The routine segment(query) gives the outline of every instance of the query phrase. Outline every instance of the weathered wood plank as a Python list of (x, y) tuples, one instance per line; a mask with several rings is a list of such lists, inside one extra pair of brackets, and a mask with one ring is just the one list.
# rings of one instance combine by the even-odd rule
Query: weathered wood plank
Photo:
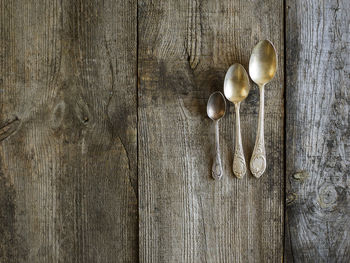
[(332, 1), (324, 1), (299, 0), (286, 2), (286, 37), (287, 63), (286, 72), (287, 84), (286, 88), (287, 108), (286, 126), (287, 130), (287, 145), (286, 149), (287, 157), (287, 215), (286, 262), (350, 262), (350, 215), (349, 211), (350, 153), (350, 142), (349, 111), (350, 99), (349, 90), (350, 82), (349, 78), (350, 70), (350, 45), (349, 18), (350, 2), (346, 0)]
[[(283, 257), (284, 150), (283, 129), (283, 1), (200, 1), (140, 0), (139, 5), (139, 125), (139, 205), (140, 227), (140, 262), (280, 262)], [(266, 89), (266, 144), (268, 167), (265, 175), (259, 181), (250, 174), (241, 180), (234, 178), (232, 172), (232, 159), (234, 131), (234, 110), (231, 106), (220, 126), (224, 164), (224, 178), (218, 183), (210, 178), (211, 161), (210, 148), (214, 137), (210, 130), (212, 123), (206, 116), (206, 103), (210, 93), (215, 90), (221, 90), (226, 69), (234, 62), (240, 62), (247, 67), (251, 50), (258, 41), (267, 38), (276, 44), (280, 66), (276, 78)], [(241, 115), (244, 149), (248, 161), (254, 146), (257, 125), (258, 91), (255, 86), (241, 108)]]
[(111, 0), (99, 1), (90, 0), (86, 1), (23, 1), (1, 0), (0, 5), (0, 101), (1, 108), (0, 143), (1, 170), (0, 177), (0, 262), (137, 262), (138, 256), (137, 184), (136, 117), (136, 24), (137, 8), (136, 1)]

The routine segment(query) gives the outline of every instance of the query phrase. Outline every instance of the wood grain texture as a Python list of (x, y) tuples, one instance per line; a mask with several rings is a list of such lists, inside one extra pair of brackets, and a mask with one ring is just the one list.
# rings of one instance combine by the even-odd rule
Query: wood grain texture
[[(233, 62), (240, 62), (247, 67), (251, 50), (258, 41), (267, 38), (274, 43), (279, 54), (279, 65), (283, 65), (283, 1), (203, 1), (139, 0), (138, 5), (139, 31), (139, 76), (138, 107), (139, 176), (140, 262), (280, 262), (283, 257), (284, 152), (283, 131), (283, 66), (280, 66), (274, 81), (267, 86), (265, 130), (268, 165), (266, 173), (258, 180), (248, 174), (241, 180), (235, 178), (232, 172), (232, 165), (234, 129), (234, 108), (232, 104), (220, 124), (222, 153), (224, 164), (224, 177), (218, 182), (211, 179), (211, 150), (214, 145), (213, 123), (206, 115), (206, 102), (211, 92), (223, 89), (224, 73)], [(258, 89), (255, 85), (246, 101), (241, 104), (241, 118), (243, 146), (247, 160), (249, 160), (254, 146), (257, 125), (258, 99)]]
[(349, 18), (350, 2), (346, 0), (332, 1), (309, 1), (300, 0), (286, 2), (286, 39), (287, 63), (286, 72), (287, 84), (286, 88), (287, 110), (286, 120), (287, 136), (286, 146), (287, 160), (287, 191), (286, 262), (350, 262), (350, 215), (349, 211), (350, 153), (350, 138), (349, 115), (350, 96), (349, 92), (350, 80), (350, 45)]
[(137, 8), (136, 1), (111, 0), (63, 1), (23, 1), (1, 0), (0, 5), (0, 159), (0, 262), (136, 262), (138, 258), (138, 244), (136, 144), (137, 123), (136, 98), (136, 24)]

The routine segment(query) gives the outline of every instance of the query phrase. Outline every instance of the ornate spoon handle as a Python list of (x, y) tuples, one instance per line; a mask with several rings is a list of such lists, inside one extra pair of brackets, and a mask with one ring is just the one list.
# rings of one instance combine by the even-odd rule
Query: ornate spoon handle
[(215, 179), (219, 179), (221, 178), (223, 173), (222, 170), (221, 159), (220, 154), (219, 135), (219, 130), (218, 121), (215, 121), (215, 154), (212, 167), (212, 177)]
[(260, 91), (260, 97), (259, 114), (258, 127), (256, 140), (252, 156), (250, 162), (250, 169), (253, 175), (258, 178), (263, 174), (266, 168), (266, 157), (264, 141), (264, 87), (263, 85), (259, 87)]
[(233, 162), (233, 172), (237, 178), (242, 178), (246, 173), (246, 164), (243, 151), (241, 135), (240, 124), (240, 112), (239, 114), (240, 106), (240, 102), (235, 103), (236, 120), (235, 131), (235, 150)]

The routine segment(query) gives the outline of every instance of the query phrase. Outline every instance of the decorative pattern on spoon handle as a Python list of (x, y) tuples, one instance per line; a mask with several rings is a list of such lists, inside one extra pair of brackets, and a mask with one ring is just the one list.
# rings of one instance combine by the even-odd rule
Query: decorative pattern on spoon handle
[(219, 135), (219, 130), (218, 121), (215, 121), (215, 154), (212, 167), (212, 177), (217, 180), (221, 178), (223, 173), (222, 171), (222, 167), (220, 154)]
[(256, 140), (252, 156), (250, 162), (250, 169), (253, 175), (258, 178), (265, 172), (266, 166), (266, 157), (264, 141), (264, 86), (259, 86), (260, 92), (260, 97), (259, 114), (258, 127)]
[(246, 164), (243, 151), (241, 135), (240, 124), (240, 115), (239, 111), (240, 107), (240, 102), (236, 103), (235, 104), (236, 119), (235, 136), (235, 150), (233, 162), (233, 172), (237, 178), (242, 178), (246, 173)]

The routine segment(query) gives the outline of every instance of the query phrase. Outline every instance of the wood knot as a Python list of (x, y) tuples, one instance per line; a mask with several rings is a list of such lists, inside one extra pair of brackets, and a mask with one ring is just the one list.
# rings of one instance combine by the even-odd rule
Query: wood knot
[(54, 129), (56, 129), (60, 127), (62, 122), (63, 122), (66, 105), (64, 101), (59, 101), (61, 102), (57, 103), (53, 110), (52, 114), (51, 123), (51, 127)]
[(81, 123), (84, 125), (88, 125), (88, 124), (91, 120), (91, 116), (88, 105), (86, 103), (82, 98), (79, 98), (79, 99), (76, 104), (75, 106), (74, 104), (74, 108), (76, 115), (76, 116), (80, 122)]
[(82, 118), (82, 122), (85, 124), (88, 123), (89, 119), (90, 118), (86, 116)]
[(328, 208), (334, 206), (336, 203), (338, 198), (338, 194), (334, 186), (330, 184), (328, 184), (320, 187), (319, 192), (318, 190), (319, 194), (318, 202), (322, 208)]
[(299, 172), (295, 172), (297, 173), (293, 174), (293, 179), (299, 181), (303, 182), (309, 177), (309, 173), (305, 171), (301, 171)]
[(290, 205), (296, 201), (298, 196), (297, 195), (296, 193), (287, 193), (286, 198), (286, 204), (287, 206)]

